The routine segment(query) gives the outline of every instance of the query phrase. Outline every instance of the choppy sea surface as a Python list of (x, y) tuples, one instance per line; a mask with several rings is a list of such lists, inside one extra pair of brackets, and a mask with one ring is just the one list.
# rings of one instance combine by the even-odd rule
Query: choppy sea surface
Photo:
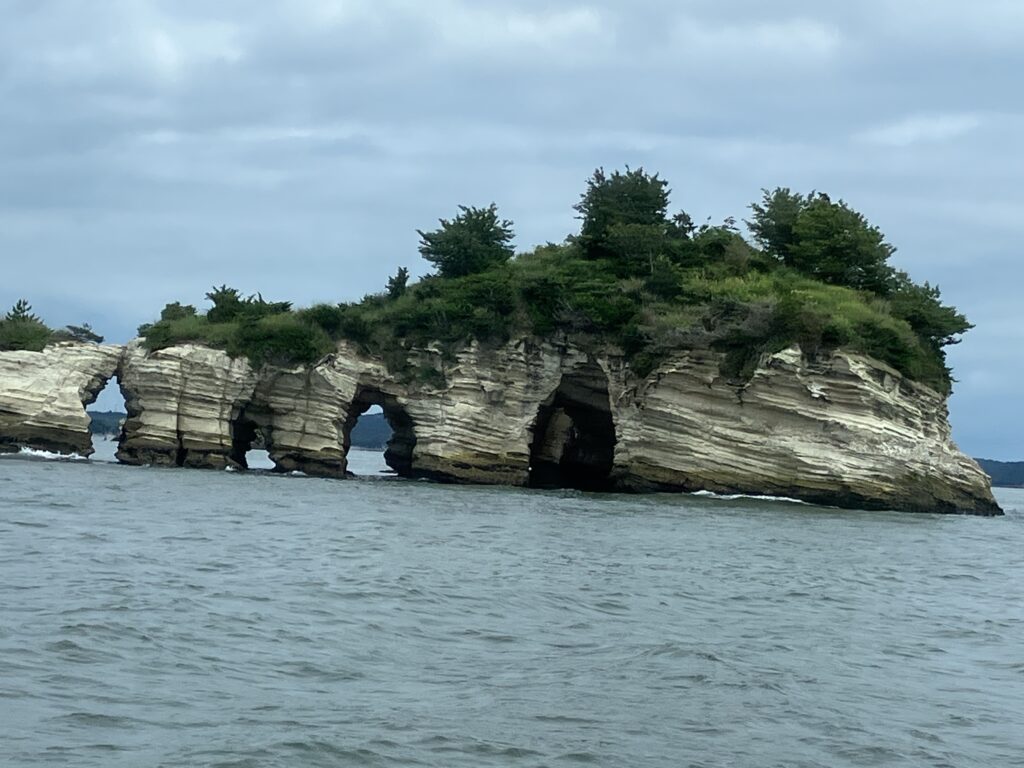
[(991, 519), (834, 510), (784, 502), (680, 496), (606, 496), (376, 480), (379, 456), (356, 455), (366, 480), (336, 481), (262, 474), (132, 468), (103, 463), (0, 459), (0, 766), (582, 766), (1024, 766), (1024, 491), (997, 491), (1007, 517)]

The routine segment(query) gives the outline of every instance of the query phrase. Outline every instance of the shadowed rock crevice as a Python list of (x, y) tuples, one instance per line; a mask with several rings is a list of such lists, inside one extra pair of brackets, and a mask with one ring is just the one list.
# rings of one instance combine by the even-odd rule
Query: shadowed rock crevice
[(541, 405), (533, 430), (533, 440), (530, 447), (529, 486), (537, 488), (569, 488), (588, 491), (610, 490), (616, 440), (615, 427), (611, 412), (607, 376), (596, 364), (590, 363), (563, 376), (557, 390)]
[(181, 444), (182, 438), (179, 432), (178, 441), (178, 446), (175, 452), (174, 465), (179, 468), (184, 467), (187, 465), (189, 451)]
[(413, 452), (416, 442), (414, 423), (405, 408), (394, 395), (385, 392), (375, 385), (360, 385), (357, 389), (342, 429), (343, 450), (347, 456), (351, 445), (351, 432), (361, 415), (373, 406), (379, 406), (393, 432), (384, 453), (384, 458), (387, 465), (401, 477), (410, 477), (414, 475), (413, 464)]
[(240, 413), (231, 423), (231, 449), (229, 455), (231, 462), (240, 469), (250, 469), (247, 454), (254, 449), (266, 449), (269, 453), (272, 449), (269, 428), (259, 420), (252, 417), (244, 408)]

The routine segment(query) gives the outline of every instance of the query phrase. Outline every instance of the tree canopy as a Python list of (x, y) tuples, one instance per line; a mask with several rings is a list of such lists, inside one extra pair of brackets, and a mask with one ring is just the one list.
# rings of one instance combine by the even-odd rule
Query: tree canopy
[(582, 221), (578, 242), (588, 258), (635, 256), (642, 261), (647, 257), (649, 262), (662, 250), (669, 231), (667, 216), (669, 194), (668, 183), (656, 174), (650, 175), (640, 168), (634, 170), (627, 167), (626, 172), (614, 171), (609, 175), (601, 168), (596, 169), (587, 182), (587, 187), (580, 200), (574, 207)]
[(496, 205), (492, 204), (485, 208), (459, 206), (460, 213), (451, 220), (439, 219), (440, 228), (431, 232), (417, 231), (421, 239), (419, 250), (424, 259), (436, 267), (438, 276), (448, 278), (460, 277), (481, 272), (507, 261), (514, 255), (512, 221), (499, 219)]
[(833, 202), (827, 194), (815, 193), (805, 196), (783, 187), (771, 191), (763, 190), (762, 202), (751, 205), (754, 217), (747, 222), (756, 242), (771, 256), (804, 274), (834, 285), (841, 285), (882, 295), (888, 294), (894, 286), (895, 271), (887, 262), (895, 250), (886, 240), (878, 228), (869, 224), (864, 216), (851, 208), (844, 201)]
[(409, 270), (405, 267), (400, 267), (395, 275), (389, 278), (386, 286), (386, 290), (389, 297), (394, 299), (399, 297), (405, 293), (409, 278)]
[(26, 299), (19, 299), (0, 321), (0, 350), (41, 351), (51, 339), (53, 333), (32, 310), (31, 306)]
[(4, 319), (9, 322), (40, 322), (40, 318), (32, 313), (32, 308), (26, 299), (19, 299), (7, 314)]
[(798, 217), (805, 207), (807, 201), (804, 195), (792, 192), (789, 188), (777, 188), (773, 191), (763, 190), (761, 203), (753, 203), (750, 207), (753, 212), (753, 218), (746, 222), (756, 242), (766, 254), (789, 266), (793, 266), (790, 248), (796, 242), (795, 228)]
[(865, 218), (842, 202), (834, 203), (826, 195), (817, 194), (808, 201), (799, 214), (793, 228), (793, 241), (788, 248), (788, 255), (791, 265), (800, 272), (833, 285), (841, 285), (882, 295), (889, 293), (893, 271), (887, 262), (895, 249), (885, 241), (879, 229), (868, 224)]
[(938, 287), (917, 284), (888, 263), (894, 251), (879, 229), (846, 203), (815, 192), (805, 195), (783, 188), (767, 191), (751, 206), (750, 243), (732, 219), (697, 225), (685, 211), (669, 217), (669, 184), (658, 175), (627, 168), (623, 171), (595, 170), (575, 208), (582, 222), (578, 233), (514, 257), (512, 223), (501, 218), (494, 203), (485, 208), (460, 206), (457, 215), (430, 232), (419, 231), (419, 252), (437, 271), (419, 282), (411, 282), (404, 267), (387, 280), (386, 290), (354, 302), (292, 310), (288, 302), (269, 302), (222, 285), (206, 295), (214, 306), (203, 316), (192, 305), (168, 304), (158, 322), (140, 329), (151, 349), (185, 341), (201, 341), (247, 357), (254, 362), (315, 362), (343, 338), (383, 358), (389, 366), (436, 386), (439, 370), (415, 370), (408, 351), (417, 345), (453, 349), (471, 339), (494, 344), (517, 336), (572, 337), (578, 344), (618, 348), (635, 374), (642, 377), (678, 349), (708, 348), (724, 353), (722, 372), (729, 376), (750, 375), (762, 355), (796, 343), (810, 356), (842, 348), (869, 355), (944, 392), (951, 383), (943, 349), (971, 327), (964, 315), (943, 304)]

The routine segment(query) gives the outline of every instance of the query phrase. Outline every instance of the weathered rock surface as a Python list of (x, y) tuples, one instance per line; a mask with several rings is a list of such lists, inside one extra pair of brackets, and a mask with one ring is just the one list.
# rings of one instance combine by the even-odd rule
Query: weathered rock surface
[(127, 418), (117, 456), (123, 463), (222, 469), (240, 463), (233, 451), (233, 427), (256, 387), (257, 378), (245, 358), (232, 359), (225, 352), (196, 345), (183, 345), (148, 353), (137, 341), (127, 345), (119, 371), (119, 380), (126, 404)]
[(794, 348), (766, 358), (745, 386), (732, 382), (720, 372), (721, 355), (707, 351), (683, 352), (640, 381), (616, 355), (593, 356), (573, 346), (521, 341), (492, 350), (473, 345), (446, 360), (436, 349), (411, 352), (410, 369), (397, 373), (346, 345), (316, 366), (285, 369), (266, 367), (256, 375), (247, 364), (202, 347), (186, 346), (149, 354), (134, 344), (125, 356), (122, 384), (129, 398), (129, 419), (122, 460), (218, 467), (243, 463), (244, 452), (258, 429), (279, 469), (333, 476), (345, 474), (348, 432), (361, 412), (374, 403), (383, 407), (396, 432), (386, 458), (400, 474), (457, 482), (631, 490), (676, 490), (779, 495), (839, 506), (989, 514), (998, 512), (985, 474), (951, 442), (944, 397), (869, 359), (842, 353), (811, 361)]
[(92, 403), (115, 372), (121, 359), (122, 347), (108, 345), (61, 343), (48, 346), (41, 352), (15, 351), (0, 352), (0, 452), (18, 450), (22, 447), (67, 454), (91, 455), (93, 450), (85, 406)]
[[(148, 352), (136, 341), (124, 349), (77, 345), (45, 353), (0, 353), (0, 434), (10, 445), (32, 433), (37, 447), (73, 446), (87, 452), (86, 420), (81, 407), (116, 369), (129, 413), (117, 458), (126, 463), (219, 468), (245, 466), (245, 452), (261, 437), (279, 470), (344, 477), (349, 433), (359, 415), (372, 405), (381, 406), (396, 432), (385, 457), (398, 474), (455, 482), (642, 491), (708, 491), (786, 496), (843, 507), (998, 514), (987, 476), (951, 442), (945, 398), (871, 359), (840, 352), (810, 360), (794, 347), (764, 358), (749, 383), (733, 382), (721, 372), (722, 355), (709, 351), (682, 351), (642, 380), (615, 354), (591, 354), (571, 344), (520, 340), (495, 349), (473, 344), (452, 355), (429, 349), (411, 351), (406, 369), (396, 372), (345, 343), (316, 366), (252, 369), (248, 362), (196, 344)], [(18, 373), (31, 360), (32, 378)]]
[(620, 441), (615, 458), (621, 483), (634, 488), (700, 490), (776, 495), (843, 507), (993, 514), (998, 512), (986, 474), (951, 441), (945, 399), (933, 390), (913, 383), (879, 362), (839, 352), (821, 360), (809, 361), (796, 349), (788, 349), (765, 359), (747, 386), (734, 388), (720, 377), (717, 355), (690, 353), (663, 367), (633, 392), (624, 392)]

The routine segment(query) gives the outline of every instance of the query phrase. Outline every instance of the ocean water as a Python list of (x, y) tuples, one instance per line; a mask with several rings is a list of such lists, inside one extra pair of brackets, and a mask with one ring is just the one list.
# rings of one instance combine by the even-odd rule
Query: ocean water
[(101, 463), (0, 458), (0, 766), (582, 766), (1024, 766), (1024, 490), (997, 493), (1008, 514), (997, 519), (841, 511), (785, 502), (681, 496), (606, 496), (381, 480), (379, 455), (355, 454), (360, 480), (337, 481), (263, 474), (133, 468)]

